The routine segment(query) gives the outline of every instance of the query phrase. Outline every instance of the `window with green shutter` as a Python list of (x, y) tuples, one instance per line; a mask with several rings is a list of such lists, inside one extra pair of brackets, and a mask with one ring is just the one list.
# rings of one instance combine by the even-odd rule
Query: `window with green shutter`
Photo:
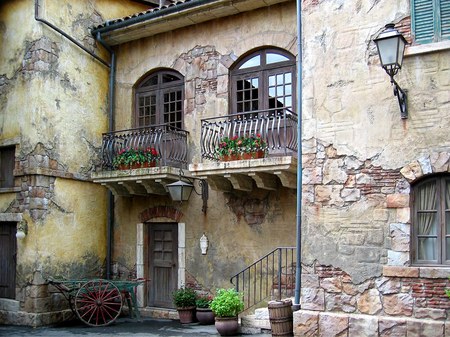
[(411, 9), (412, 31), (415, 42), (420, 44), (425, 43), (439, 42), (440, 41), (450, 39), (450, 0), (411, 0)]

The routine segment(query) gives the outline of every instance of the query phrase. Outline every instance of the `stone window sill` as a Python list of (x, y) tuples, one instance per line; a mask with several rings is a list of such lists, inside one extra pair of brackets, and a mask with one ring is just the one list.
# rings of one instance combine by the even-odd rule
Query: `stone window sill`
[(405, 50), (405, 57), (418, 55), (428, 53), (436, 52), (450, 49), (450, 40), (446, 40), (444, 41), (437, 42), (435, 43), (431, 43), (419, 45), (407, 46)]
[(412, 267), (402, 266), (383, 266), (383, 276), (388, 277), (398, 277), (411, 278), (415, 277), (435, 279), (440, 278), (448, 278), (450, 275), (450, 266), (428, 267), (410, 266)]
[(5, 193), (11, 193), (20, 192), (21, 190), (21, 188), (19, 187), (11, 187), (9, 188), (0, 188), (0, 194)]

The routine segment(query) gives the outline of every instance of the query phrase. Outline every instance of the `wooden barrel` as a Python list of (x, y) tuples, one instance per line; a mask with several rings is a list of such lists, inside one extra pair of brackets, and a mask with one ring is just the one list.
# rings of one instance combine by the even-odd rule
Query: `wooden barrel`
[(270, 301), (268, 304), (270, 324), (271, 324), (272, 336), (293, 336), (293, 321), (292, 300), (283, 300), (281, 301)]

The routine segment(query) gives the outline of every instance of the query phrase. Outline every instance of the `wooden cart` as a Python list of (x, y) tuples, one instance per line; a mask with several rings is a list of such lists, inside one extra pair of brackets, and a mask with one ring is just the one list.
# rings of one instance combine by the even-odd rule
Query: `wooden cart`
[(94, 279), (88, 280), (84, 279), (78, 280), (55, 280), (53, 279), (48, 282), (61, 292), (68, 301), (72, 312), (84, 323), (90, 326), (106, 326), (114, 322), (120, 314), (122, 310), (123, 303), (126, 299), (129, 308), (130, 316), (135, 317), (140, 321), (140, 315), (137, 304), (136, 295), (136, 287), (147, 281), (143, 279), (133, 280), (116, 280)]

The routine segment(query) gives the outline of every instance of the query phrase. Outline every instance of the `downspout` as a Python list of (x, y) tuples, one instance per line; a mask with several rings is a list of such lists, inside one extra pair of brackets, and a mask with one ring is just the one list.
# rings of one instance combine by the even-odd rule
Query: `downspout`
[(298, 48), (297, 65), (297, 108), (298, 120), (297, 125), (298, 143), (297, 158), (298, 156), (297, 175), (297, 202), (296, 225), (296, 266), (295, 289), (295, 296), (293, 308), (294, 311), (299, 310), (301, 307), (300, 301), (301, 281), (301, 234), (302, 198), (302, 82), (302, 21), (301, 14), (302, 16), (301, 0), (297, 0), (297, 44)]
[(110, 68), (110, 64), (105, 61), (101, 58), (89, 50), (80, 43), (77, 41), (72, 37), (51, 23), (39, 17), (39, 0), (35, 0), (35, 20), (41, 22), (45, 24), (57, 32), (62, 35), (80, 48), (94, 58), (109, 68)]
[[(114, 116), (115, 108), (115, 83), (116, 61), (116, 56), (114, 51), (102, 38), (99, 31), (95, 36), (96, 40), (110, 53), (111, 57), (111, 64), (109, 78), (109, 103), (108, 101), (109, 111), (108, 130), (109, 132), (113, 131), (115, 122), (115, 114)], [(110, 190), (108, 190), (107, 199), (107, 243), (106, 266), (106, 278), (111, 280), (111, 267), (113, 248), (113, 236), (115, 204), (114, 196)]]
[[(39, 0), (35, 0), (35, 20), (45, 24), (69, 40), (91, 56), (110, 69), (109, 84), (109, 118), (108, 127), (109, 131), (112, 131), (114, 124), (114, 95), (115, 91), (114, 89), (115, 77), (116, 59), (114, 51), (101, 39), (100, 33), (98, 33), (97, 40), (101, 43), (104, 48), (108, 50), (111, 55), (111, 62), (110, 64), (89, 50), (69, 35), (51, 23), (39, 17), (39, 6), (40, 8)], [(114, 197), (110, 191), (108, 191), (107, 202), (108, 206), (107, 217), (107, 243), (106, 266), (106, 275), (107, 279), (111, 279), (111, 269), (112, 247), (113, 238), (114, 208)]]

